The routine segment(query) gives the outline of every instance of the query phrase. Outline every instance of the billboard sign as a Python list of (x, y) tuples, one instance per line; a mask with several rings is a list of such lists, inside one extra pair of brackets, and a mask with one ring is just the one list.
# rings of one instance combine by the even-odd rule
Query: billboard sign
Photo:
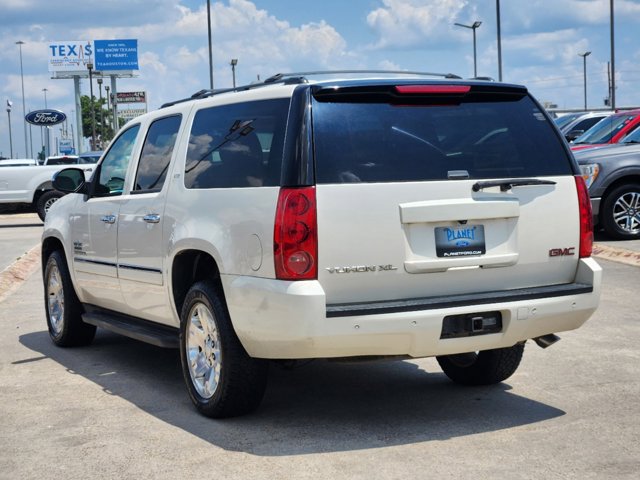
[(146, 108), (138, 108), (134, 109), (128, 109), (118, 110), (118, 117), (120, 117), (128, 121), (139, 116), (144, 114), (147, 113)]
[(126, 103), (146, 103), (146, 91), (137, 91), (135, 92), (117, 92), (117, 104)]
[(99, 71), (138, 70), (138, 52), (137, 39), (124, 39), (120, 40), (94, 40), (95, 56), (95, 69)]
[(29, 113), (25, 116), (25, 119), (28, 123), (39, 126), (50, 126), (54, 125), (59, 124), (65, 121), (67, 117), (64, 113), (58, 110), (46, 109), (44, 110), (39, 110), (33, 111)]
[(51, 72), (85, 72), (87, 69), (87, 63), (93, 62), (93, 46), (91, 41), (58, 41), (56, 42), (50, 42), (48, 46), (48, 70)]
[(75, 149), (74, 149), (72, 140), (70, 139), (60, 139), (59, 144), (59, 152), (64, 155), (68, 155), (73, 154), (75, 153)]

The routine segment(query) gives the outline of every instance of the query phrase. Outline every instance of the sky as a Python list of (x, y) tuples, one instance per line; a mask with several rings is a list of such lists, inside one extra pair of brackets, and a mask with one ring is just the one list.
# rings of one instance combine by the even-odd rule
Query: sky
[[(237, 58), (236, 77), (239, 86), (279, 72), (338, 69), (386, 69), (454, 73), (464, 77), (473, 77), (473, 30), (453, 25), (483, 22), (477, 30), (477, 75), (498, 78), (496, 2), (492, 0), (212, 0), (212, 37), (215, 89), (232, 86), (230, 59)], [(9, 138), (6, 99), (13, 102), (11, 117), (14, 157), (26, 157), (25, 147), (19, 48), (16, 42), (21, 41), (26, 112), (43, 108), (45, 87), (48, 107), (58, 109), (70, 116), (74, 106), (72, 80), (52, 79), (48, 69), (48, 47), (51, 42), (110, 39), (138, 39), (139, 68), (135, 78), (118, 80), (118, 92), (146, 90), (149, 110), (157, 108), (164, 102), (186, 97), (209, 85), (208, 45), (206, 0), (0, 0), (0, 97), (4, 108), (0, 120), (0, 154), (9, 157)], [(501, 0), (501, 25), (503, 81), (525, 85), (539, 101), (557, 104), (559, 108), (582, 108), (584, 103), (583, 60), (579, 53), (592, 52), (587, 58), (587, 86), (588, 108), (602, 107), (608, 92), (607, 64), (610, 60), (610, 0)], [(640, 25), (640, 0), (614, 0), (615, 24), (616, 106), (640, 106), (640, 44), (637, 30)], [(40, 134), (32, 132), (34, 151), (39, 150)], [(89, 94), (88, 80), (81, 81), (82, 94)]]

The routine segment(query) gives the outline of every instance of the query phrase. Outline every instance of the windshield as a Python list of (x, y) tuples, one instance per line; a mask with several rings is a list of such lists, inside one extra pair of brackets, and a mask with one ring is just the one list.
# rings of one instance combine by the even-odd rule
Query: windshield
[(559, 117), (554, 120), (555, 123), (558, 128), (561, 129), (579, 117), (583, 115), (582, 111), (581, 113), (570, 114)]
[(624, 137), (620, 142), (621, 143), (629, 144), (634, 143), (634, 144), (639, 143), (640, 143), (640, 128), (636, 128), (636, 129)]
[(561, 141), (544, 115), (527, 95), (511, 101), (495, 101), (491, 99), (448, 105), (411, 106), (382, 103), (347, 102), (319, 101), (315, 98), (313, 105), (313, 129), (316, 164), (316, 179), (318, 183), (402, 182), (449, 179), (457, 176), (473, 179), (506, 178), (521, 178), (572, 174), (570, 160)]
[(575, 144), (596, 144), (609, 143), (614, 136), (627, 124), (634, 119), (637, 115), (615, 115), (603, 119), (582, 135), (573, 142)]

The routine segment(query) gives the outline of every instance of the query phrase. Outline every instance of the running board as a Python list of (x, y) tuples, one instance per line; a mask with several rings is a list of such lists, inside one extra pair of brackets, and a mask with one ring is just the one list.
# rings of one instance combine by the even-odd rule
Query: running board
[(167, 348), (179, 348), (179, 330), (175, 328), (110, 311), (101, 309), (88, 305), (84, 305), (86, 313), (82, 315), (82, 320), (86, 323), (147, 343), (160, 347)]

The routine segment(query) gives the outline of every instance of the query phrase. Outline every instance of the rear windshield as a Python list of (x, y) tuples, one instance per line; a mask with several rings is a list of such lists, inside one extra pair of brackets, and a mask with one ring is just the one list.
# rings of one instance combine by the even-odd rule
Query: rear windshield
[(73, 157), (61, 157), (59, 158), (49, 158), (47, 161), (47, 165), (65, 165), (76, 164), (78, 163), (77, 158)]
[(526, 96), (512, 96), (508, 101), (478, 101), (447, 105), (413, 106), (393, 105), (386, 103), (368, 103), (313, 100), (313, 125), (317, 183), (401, 182), (408, 181), (440, 180), (467, 175), (471, 179), (534, 177), (573, 174), (570, 158), (551, 124), (531, 99)]

